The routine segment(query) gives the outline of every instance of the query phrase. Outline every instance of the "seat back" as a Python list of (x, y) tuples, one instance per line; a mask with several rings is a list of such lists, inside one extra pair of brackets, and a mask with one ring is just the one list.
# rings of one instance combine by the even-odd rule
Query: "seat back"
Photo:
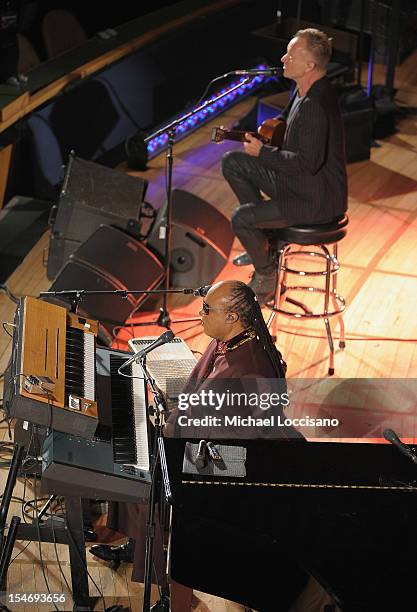
[(29, 72), (33, 69), (37, 67), (41, 62), (39, 57), (34, 48), (29, 40), (24, 34), (18, 33), (17, 35), (19, 52), (18, 67), (18, 74), (25, 74)]
[(53, 9), (47, 13), (42, 22), (42, 35), (48, 59), (54, 57), (82, 44), (87, 41), (87, 35), (74, 15), (65, 9)]

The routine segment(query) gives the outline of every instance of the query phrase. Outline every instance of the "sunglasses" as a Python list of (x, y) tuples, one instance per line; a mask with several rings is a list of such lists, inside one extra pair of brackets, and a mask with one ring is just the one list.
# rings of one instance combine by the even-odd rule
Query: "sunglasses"
[(224, 309), (216, 308), (209, 306), (203, 299), (202, 306), (202, 310), (205, 315), (207, 315), (211, 312), (209, 311), (227, 312), (231, 312), (230, 311), (229, 309)]

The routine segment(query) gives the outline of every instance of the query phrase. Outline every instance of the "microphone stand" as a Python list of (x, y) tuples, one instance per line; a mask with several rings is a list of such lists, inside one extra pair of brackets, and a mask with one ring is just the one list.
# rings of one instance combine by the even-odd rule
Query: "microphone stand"
[[(159, 311), (159, 315), (156, 321), (146, 323), (145, 325), (156, 325), (169, 329), (172, 323), (167, 302), (168, 294), (172, 291), (170, 288), (171, 246), (172, 224), (172, 180), (174, 160), (173, 150), (177, 128), (183, 123), (196, 114), (203, 111), (210, 105), (220, 100), (234, 91), (238, 89), (249, 80), (248, 76), (228, 90), (206, 101), (181, 117), (174, 120), (151, 135), (144, 139), (145, 145), (151, 140), (167, 133), (168, 137), (168, 146), (166, 154), (167, 180), (166, 178), (166, 216), (162, 221), (164, 222), (163, 237), (165, 241), (164, 264), (164, 282), (165, 282), (163, 298), (163, 304)], [(189, 319), (182, 321), (173, 321), (176, 322), (184, 322), (191, 321), (194, 319)], [(230, 76), (227, 72), (224, 76)]]
[[(143, 612), (149, 612), (152, 581), (152, 566), (155, 529), (156, 492), (157, 478), (166, 464), (166, 460), (162, 432), (162, 414), (167, 410), (165, 399), (156, 386), (155, 381), (149, 373), (146, 366), (146, 354), (138, 360), (142, 369), (146, 383), (148, 384), (153, 396), (155, 407), (154, 435), (153, 439), (151, 459), (151, 486), (148, 507), (148, 515), (146, 533), (145, 563)], [(169, 593), (168, 578), (166, 573), (164, 583), (162, 586), (162, 597), (158, 604), (158, 610), (169, 612)], [(165, 499), (170, 500), (170, 492), (166, 487), (167, 478), (163, 478), (165, 489)]]
[[(77, 313), (78, 308), (83, 299), (88, 296), (97, 295), (107, 296), (108, 295), (117, 295), (126, 300), (128, 295), (153, 294), (163, 294), (164, 298), (168, 293), (173, 293), (188, 295), (196, 295), (197, 298), (200, 295), (197, 290), (190, 288), (185, 288), (181, 289), (165, 289), (143, 290), (91, 290), (77, 289), (39, 292), (39, 297), (60, 297), (65, 299), (68, 298), (70, 305), (70, 312)], [(195, 318), (175, 321), (178, 322), (200, 321), (200, 317), (193, 317)], [(156, 323), (151, 322), (144, 324), (135, 324), (135, 326), (140, 325), (151, 325)]]

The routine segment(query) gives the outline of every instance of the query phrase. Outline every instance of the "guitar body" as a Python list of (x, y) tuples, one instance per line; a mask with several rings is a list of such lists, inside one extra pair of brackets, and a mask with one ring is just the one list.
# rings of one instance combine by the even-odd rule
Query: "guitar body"
[[(286, 124), (285, 120), (277, 118), (271, 118), (264, 121), (259, 128), (257, 133), (251, 132), (250, 133), (261, 140), (265, 144), (281, 148), (284, 137), (286, 128)], [(245, 142), (245, 132), (234, 130), (227, 130), (222, 127), (213, 127), (211, 138), (212, 142), (220, 143), (225, 140), (229, 140)]]
[(276, 147), (281, 147), (283, 142), (286, 128), (286, 122), (282, 119), (271, 118), (265, 120), (261, 125), (259, 129), (258, 133), (263, 139), (266, 143)]

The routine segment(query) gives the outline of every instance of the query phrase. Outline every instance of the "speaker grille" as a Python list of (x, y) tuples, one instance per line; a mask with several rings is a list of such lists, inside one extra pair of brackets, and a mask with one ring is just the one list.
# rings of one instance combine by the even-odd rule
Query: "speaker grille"
[(115, 225), (137, 236), (140, 230), (139, 221), (140, 211), (147, 187), (147, 181), (127, 175), (121, 172), (70, 155), (62, 190), (51, 235), (47, 271), (48, 278), (53, 279), (67, 260), (71, 253), (95, 231), (102, 224)]
[[(101, 226), (70, 258), (50, 288), (50, 292), (76, 289), (88, 291), (112, 291), (116, 290), (139, 291), (147, 291), (157, 286), (163, 278), (163, 267), (158, 258), (141, 243), (119, 229), (109, 226)], [(125, 298), (119, 295), (95, 295), (83, 297), (80, 305), (84, 314), (103, 323), (108, 330), (123, 324), (130, 315), (146, 298), (146, 293), (137, 295), (130, 295)]]
[[(172, 224), (171, 247), (171, 273), (170, 282), (173, 287), (192, 287), (210, 284), (223, 268), (229, 257), (234, 238), (228, 219), (212, 205), (195, 195), (180, 189), (174, 189), (172, 193)], [(163, 259), (165, 254), (165, 239), (160, 239), (160, 230), (167, 212), (166, 203), (158, 213), (154, 227), (147, 242), (149, 247)]]

